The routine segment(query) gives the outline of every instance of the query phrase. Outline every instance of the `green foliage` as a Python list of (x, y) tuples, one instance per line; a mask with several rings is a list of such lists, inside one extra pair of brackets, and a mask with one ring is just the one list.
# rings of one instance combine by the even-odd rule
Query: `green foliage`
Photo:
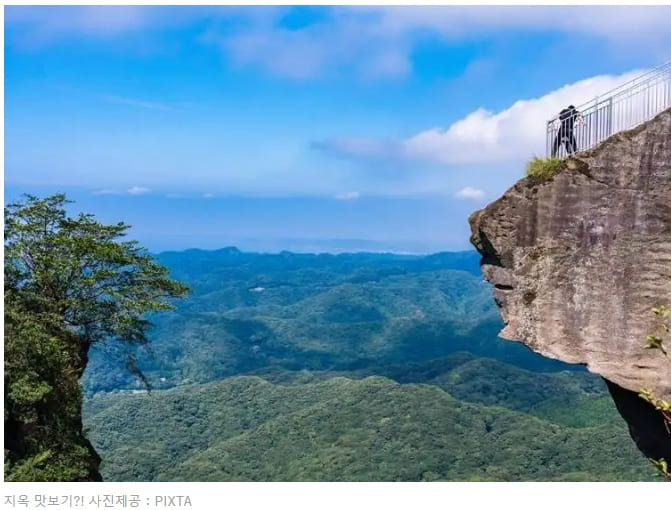
[[(648, 335), (645, 349), (658, 349), (664, 356), (668, 358), (668, 354), (664, 344), (664, 340), (669, 338), (669, 334), (671, 330), (668, 319), (671, 317), (671, 309), (664, 305), (660, 305), (652, 309), (652, 313), (659, 318), (660, 321), (657, 326), (659, 334)], [(638, 396), (654, 407), (661, 415), (667, 433), (671, 436), (671, 403), (654, 395), (653, 391), (647, 388), (645, 388), (639, 391)], [(671, 480), (671, 474), (668, 469), (668, 465), (665, 459), (651, 459), (650, 459), (653, 464), (667, 480)]]
[(671, 480), (671, 471), (669, 471), (669, 467), (667, 461), (664, 459), (650, 459), (653, 464), (658, 470), (667, 480)]
[(651, 310), (654, 314), (660, 317), (665, 318), (671, 317), (671, 309), (664, 305), (659, 305), (661, 306), (655, 307)]
[(618, 423), (621, 419), (613, 404), (611, 397), (606, 394), (586, 394), (582, 395), (566, 394), (566, 395), (547, 400), (530, 410), (530, 414), (554, 423), (567, 427), (575, 428), (596, 427), (601, 425)]
[[(660, 318), (660, 322), (657, 324), (658, 334), (648, 335), (645, 349), (658, 349), (664, 356), (668, 358), (668, 354), (665, 347), (664, 342), (668, 337), (671, 329), (667, 318), (671, 317), (671, 309), (663, 305), (651, 309), (653, 313)], [(667, 425), (667, 429), (671, 435), (671, 403), (655, 396), (651, 390), (646, 388), (639, 391), (639, 396), (648, 402), (661, 412)]]
[[(279, 385), (257, 377), (234, 377), (218, 382), (137, 394), (127, 392), (97, 395), (86, 404), (86, 419), (92, 440), (103, 456), (102, 469), (106, 479), (118, 481), (230, 481), (234, 480), (371, 481), (467, 480), (506, 481), (535, 480), (652, 480), (651, 468), (627, 437), (626, 426), (612, 408), (599, 422), (582, 427), (570, 427), (512, 409), (530, 406), (502, 400), (487, 406), (456, 399), (434, 384), (399, 384), (382, 377), (353, 379), (324, 374), (325, 378)], [(495, 380), (489, 371), (494, 365), (481, 365), (481, 376)], [(445, 381), (458, 366), (439, 377)], [(567, 401), (563, 412), (571, 412), (572, 406)], [(471, 401), (483, 400), (483, 396), (473, 395)], [(498, 382), (505, 380), (505, 371)]]
[[(5, 363), (4, 370), (5, 384), (6, 478), (10, 480), (33, 481), (60, 481), (97, 478), (98, 458), (81, 432), (79, 379), (87, 363), (89, 347), (95, 343), (111, 345), (145, 344), (148, 324), (145, 313), (169, 309), (171, 305), (165, 300), (183, 294), (187, 288), (167, 277), (167, 269), (157, 264), (135, 241), (119, 241), (129, 228), (126, 224), (102, 225), (86, 213), (73, 218), (67, 216), (65, 195), (56, 195), (43, 199), (27, 195), (23, 201), (8, 205), (5, 210)], [(132, 369), (134, 357), (131, 352), (127, 360)]]
[[(252, 254), (229, 248), (212, 252), (195, 250), (178, 253), (170, 252), (157, 255), (158, 261), (169, 267), (173, 276), (191, 286), (192, 295), (178, 303), (175, 312), (154, 318), (155, 327), (150, 336), (154, 357), (137, 352), (138, 363), (154, 386), (163, 388), (194, 382), (202, 383), (236, 375), (253, 373), (271, 368), (318, 370), (366, 370), (367, 375), (380, 374), (379, 367), (422, 362), (464, 350), (537, 370), (565, 369), (566, 365), (538, 356), (521, 344), (499, 341), (496, 336), (503, 326), (488, 284), (481, 280), (478, 253), (446, 253), (427, 256), (402, 256), (387, 254), (310, 255), (306, 254)], [(124, 369), (94, 348), (85, 378), (88, 393), (135, 387)]]
[(661, 337), (654, 335), (648, 335), (647, 340), (645, 347), (647, 349), (659, 349), (662, 353), (666, 354), (666, 350), (663, 343), (663, 339)]
[(76, 368), (79, 360), (74, 338), (60, 328), (54, 317), (44, 314), (40, 316), (26, 309), (24, 304), (15, 291), (5, 290), (5, 360), (4, 364), (5, 412), (5, 480), (10, 481), (52, 481), (86, 479), (91, 477), (97, 470), (98, 457), (88, 447), (88, 443), (82, 434), (80, 416), (81, 400)]
[(566, 163), (562, 159), (553, 157), (545, 158), (534, 157), (527, 165), (526, 170), (526, 176), (536, 178), (543, 181), (551, 179), (559, 171), (564, 168)]
[(135, 241), (120, 241), (130, 227), (123, 223), (104, 225), (96, 221), (92, 215), (81, 213), (75, 218), (67, 217), (65, 209), (66, 200), (64, 195), (55, 195), (42, 200), (28, 194), (24, 201), (9, 205), (5, 211), (5, 272), (6, 284), (31, 297), (38, 308), (57, 315), (72, 332), (84, 343), (102, 342), (112, 338), (131, 344), (146, 343), (146, 330), (149, 323), (143, 316), (147, 313), (173, 308), (165, 299), (182, 295), (188, 290), (181, 284), (170, 279), (166, 268), (160, 265)]
[(668, 413), (671, 412), (671, 403), (668, 402), (660, 398), (656, 397), (650, 389), (644, 389), (639, 392), (639, 396), (646, 401), (655, 407), (659, 411)]
[(572, 405), (579, 397), (600, 397), (604, 395), (604, 387), (601, 381), (588, 373), (578, 372), (537, 373), (487, 358), (475, 358), (456, 366), (446, 372), (424, 382), (437, 385), (459, 399), (481, 404), (502, 406), (519, 411), (532, 412), (538, 407), (550, 401), (570, 400)]
[(647, 342), (644, 348), (651, 349), (658, 349), (667, 357), (667, 352), (663, 341), (670, 336), (671, 327), (668, 320), (671, 315), (671, 309), (663, 305), (652, 308), (652, 312), (659, 318), (659, 322), (657, 326), (658, 332), (647, 336)]

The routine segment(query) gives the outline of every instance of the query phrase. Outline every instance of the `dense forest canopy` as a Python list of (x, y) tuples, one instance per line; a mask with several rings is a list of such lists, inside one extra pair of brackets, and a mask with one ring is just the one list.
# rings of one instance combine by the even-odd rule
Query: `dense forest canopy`
[[(107, 480), (130, 481), (266, 481), (270, 480), (373, 481), (466, 480), (513, 481), (536, 480), (653, 480), (653, 469), (628, 438), (627, 430), (598, 379), (588, 376), (577, 382), (563, 374), (537, 374), (468, 355), (455, 355), (442, 363), (445, 371), (423, 383), (400, 384), (382, 376), (359, 378), (354, 374), (295, 374), (293, 381), (286, 373), (263, 377), (237, 376), (216, 382), (145, 393), (98, 394), (87, 403), (86, 416), (92, 440), (103, 456), (102, 471)], [(436, 373), (436, 365), (423, 367), (426, 376)], [(414, 366), (415, 377), (423, 369)]]
[[(233, 247), (215, 251), (192, 250), (158, 254), (157, 261), (170, 268), (173, 277), (188, 284), (192, 291), (189, 297), (178, 302), (176, 312), (153, 317), (155, 327), (150, 333), (152, 353), (137, 351), (138, 362), (156, 389), (197, 382), (201, 383), (271, 368), (294, 370), (342, 370), (365, 369), (372, 375), (378, 374), (380, 366), (424, 361), (463, 351), (493, 358), (533, 370), (566, 370), (569, 366), (536, 355), (524, 346), (496, 339), (503, 323), (491, 297), (491, 288), (481, 279), (478, 255), (474, 252), (444, 253), (426, 256), (406, 256), (390, 254), (271, 254), (243, 253)], [(141, 383), (101, 349), (94, 349), (85, 378), (85, 386), (89, 394), (123, 388), (141, 388)]]

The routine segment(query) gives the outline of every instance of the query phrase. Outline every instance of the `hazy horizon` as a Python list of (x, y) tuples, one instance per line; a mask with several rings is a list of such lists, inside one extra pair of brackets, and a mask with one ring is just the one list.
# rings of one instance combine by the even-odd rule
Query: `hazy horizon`
[[(232, 246), (251, 251), (351, 252), (362, 251), (429, 254), (446, 251), (461, 251), (471, 249), (469, 228), (466, 218), (477, 209), (471, 203), (446, 201), (438, 197), (401, 198), (363, 197), (355, 201), (341, 201), (317, 197), (256, 197), (226, 196), (207, 199), (181, 198), (148, 195), (136, 196), (94, 195), (82, 188), (5, 186), (5, 203), (17, 200), (25, 193), (43, 196), (64, 192), (74, 203), (67, 206), (71, 214), (85, 212), (95, 214), (99, 221), (106, 223), (124, 222), (131, 225), (128, 236), (139, 241), (152, 252), (191, 249), (216, 249)], [(455, 222), (453, 218), (462, 218), (463, 222)], [(395, 228), (388, 228), (390, 220)]]

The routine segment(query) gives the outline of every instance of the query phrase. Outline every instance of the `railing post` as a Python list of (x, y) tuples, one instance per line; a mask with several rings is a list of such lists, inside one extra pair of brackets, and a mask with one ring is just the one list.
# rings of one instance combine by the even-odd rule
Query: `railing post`
[(612, 135), (612, 119), (613, 113), (612, 109), (613, 103), (613, 98), (612, 95), (609, 99), (607, 113), (607, 127), (608, 137)]
[(550, 149), (550, 140), (549, 142), (550, 136), (550, 125), (551, 121), (547, 121), (546, 124), (546, 158), (548, 158), (551, 156)]
[(594, 122), (590, 124), (593, 126), (593, 131), (591, 128), (591, 134), (589, 144), (589, 146), (583, 149), (589, 149), (598, 143), (598, 135), (599, 137), (598, 130), (599, 123), (598, 100), (598, 95), (594, 100)]

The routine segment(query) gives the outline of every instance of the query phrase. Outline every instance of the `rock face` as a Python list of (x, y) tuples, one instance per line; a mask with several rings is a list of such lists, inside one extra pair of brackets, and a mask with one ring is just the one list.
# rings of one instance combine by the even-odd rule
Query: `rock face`
[(607, 380), (620, 411), (628, 422), (639, 447), (649, 456), (671, 458), (671, 435), (660, 434), (661, 441), (644, 441), (654, 432), (642, 430), (650, 425), (650, 420), (634, 425), (650, 406), (636, 394), (643, 389), (650, 389), (655, 396), (671, 402), (671, 359), (658, 350), (644, 348), (647, 335), (658, 333), (659, 319), (650, 310), (661, 304), (671, 305), (671, 109), (636, 129), (615, 135), (594, 149), (568, 160), (564, 169), (545, 182), (532, 178), (522, 179), (499, 199), (471, 216), (472, 242), (482, 255), (482, 268), (485, 278), (495, 285), (495, 297), (506, 325), (500, 336), (522, 342), (541, 354), (571, 363), (581, 363)]

